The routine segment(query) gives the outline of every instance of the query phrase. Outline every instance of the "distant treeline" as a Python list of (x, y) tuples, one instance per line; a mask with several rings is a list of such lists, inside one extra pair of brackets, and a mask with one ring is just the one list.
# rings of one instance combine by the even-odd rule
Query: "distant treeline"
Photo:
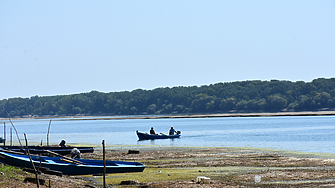
[[(216, 113), (222, 113), (235, 111), (242, 112), (263, 112), (292, 111), (307, 111), (335, 108), (335, 78), (326, 79), (320, 78), (309, 82), (297, 81), (297, 82), (273, 80), (269, 81), (258, 81), (260, 80), (210, 84), (212, 85), (182, 87), (164, 88), (158, 88), (151, 90), (145, 90), (139, 89), (131, 91), (116, 92), (104, 93), (96, 91), (78, 94), (53, 96), (35, 96), (28, 98), (13, 98), (1, 100), (0, 105), (4, 107), (11, 117), (55, 115), (76, 115), (80, 114), (85, 115), (130, 115), (151, 114)], [(8, 117), (5, 111), (1, 109), (0, 117)]]

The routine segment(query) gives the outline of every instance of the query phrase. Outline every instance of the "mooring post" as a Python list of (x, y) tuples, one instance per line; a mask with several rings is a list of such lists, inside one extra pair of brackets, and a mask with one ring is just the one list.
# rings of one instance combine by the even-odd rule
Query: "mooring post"
[(106, 168), (105, 153), (105, 140), (102, 141), (103, 149), (103, 162), (104, 166), (103, 173), (103, 187), (106, 188), (105, 173), (106, 175)]
[(6, 139), (6, 125), (4, 121), (4, 145), (5, 147)]
[[(10, 129), (10, 146), (12, 147), (12, 126)], [(12, 149), (13, 148), (11, 148), (11, 149)]]
[(38, 188), (40, 187), (38, 173), (37, 169), (35, 167), (34, 163), (32, 159), (29, 151), (28, 143), (25, 132), (24, 134), (26, 145), (27, 154), (28, 154), (32, 167), (35, 173), (35, 175), (37, 186)]
[(51, 118), (50, 120), (48, 129), (47, 138), (47, 146), (49, 146), (49, 135), (51, 122)]

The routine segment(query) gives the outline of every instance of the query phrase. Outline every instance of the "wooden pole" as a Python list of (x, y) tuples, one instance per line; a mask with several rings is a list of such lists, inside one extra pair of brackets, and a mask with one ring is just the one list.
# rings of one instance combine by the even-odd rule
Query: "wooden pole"
[(83, 163), (78, 163), (71, 160), (65, 159), (66, 158), (62, 159), (64, 158), (60, 158), (61, 161), (64, 161), (70, 163), (79, 165)]
[(35, 173), (36, 180), (37, 186), (39, 188), (39, 184), (38, 171), (37, 171), (30, 155), (28, 144), (25, 132), (24, 135), (26, 143), (26, 149), (30, 160)]
[(10, 146), (12, 146), (12, 126), (10, 129)]
[(50, 119), (48, 130), (47, 137), (47, 146), (49, 146), (49, 133), (50, 129), (51, 121)]
[(6, 125), (4, 121), (4, 145), (5, 147), (6, 139)]
[(8, 113), (3, 106), (4, 111), (7, 113), (7, 114), (9, 118), (10, 123), (11, 121), (12, 126), (16, 132), (17, 137), (20, 145), (22, 148), (22, 145), (17, 131), (13, 123), (12, 122), (10, 117)]
[(64, 156), (59, 154), (55, 152), (49, 151), (51, 150), (42, 150), (52, 154), (63, 158), (74, 162), (80, 164), (82, 164), (82, 162), (71, 158), (69, 157)]
[(105, 153), (105, 140), (102, 141), (103, 149), (103, 162), (104, 166), (103, 173), (103, 187), (106, 188), (106, 182), (105, 178), (106, 172), (106, 168)]

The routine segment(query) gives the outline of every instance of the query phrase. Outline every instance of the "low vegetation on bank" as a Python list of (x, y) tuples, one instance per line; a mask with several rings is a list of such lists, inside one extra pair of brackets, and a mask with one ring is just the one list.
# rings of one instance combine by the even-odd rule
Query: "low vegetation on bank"
[(0, 187), (20, 187), (24, 182), (24, 180), (27, 176), (32, 177), (32, 175), (25, 172), (21, 169), (6, 165), (0, 163)]

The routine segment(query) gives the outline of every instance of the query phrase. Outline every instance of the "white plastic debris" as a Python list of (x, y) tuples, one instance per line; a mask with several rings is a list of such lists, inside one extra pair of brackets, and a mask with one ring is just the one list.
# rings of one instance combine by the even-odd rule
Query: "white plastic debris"
[(257, 175), (255, 175), (255, 182), (258, 183), (261, 181), (261, 176)]

